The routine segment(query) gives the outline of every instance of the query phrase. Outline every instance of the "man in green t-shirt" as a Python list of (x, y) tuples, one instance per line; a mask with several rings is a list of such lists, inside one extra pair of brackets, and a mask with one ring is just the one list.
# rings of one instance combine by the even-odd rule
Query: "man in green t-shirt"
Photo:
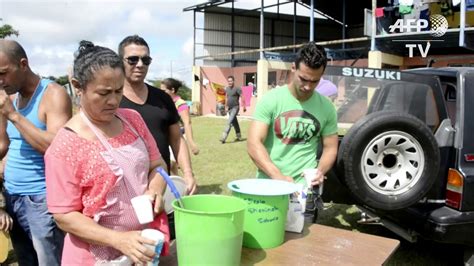
[[(313, 42), (305, 44), (299, 51), (292, 67), (293, 78), (289, 84), (274, 89), (265, 94), (256, 107), (254, 118), (249, 130), (247, 147), (249, 155), (258, 167), (257, 177), (285, 180), (290, 182), (303, 183), (302, 173), (304, 169), (317, 168), (318, 172), (312, 179), (312, 186), (323, 184), (325, 174), (332, 166), (336, 159), (338, 145), (337, 126), (337, 117), (335, 108), (328, 98), (314, 91), (324, 72), (327, 63), (326, 54), (323, 48)], [(316, 157), (318, 144), (322, 140), (322, 154), (318, 163)]]

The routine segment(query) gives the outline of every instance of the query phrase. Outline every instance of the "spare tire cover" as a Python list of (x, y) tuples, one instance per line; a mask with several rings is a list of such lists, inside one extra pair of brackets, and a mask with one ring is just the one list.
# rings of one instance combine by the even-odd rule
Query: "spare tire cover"
[(339, 155), (343, 165), (344, 180), (354, 197), (363, 204), (376, 209), (385, 210), (393, 210), (405, 208), (414, 204), (427, 194), (433, 185), (438, 175), (440, 160), (439, 148), (431, 130), (421, 120), (409, 114), (390, 111), (380, 111), (368, 115), (353, 125), (342, 140)]

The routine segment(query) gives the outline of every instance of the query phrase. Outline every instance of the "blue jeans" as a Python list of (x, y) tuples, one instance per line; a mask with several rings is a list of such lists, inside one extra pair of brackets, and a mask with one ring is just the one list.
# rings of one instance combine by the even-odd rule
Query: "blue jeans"
[(232, 126), (233, 126), (237, 136), (237, 138), (240, 138), (241, 136), (240, 127), (237, 118), (240, 108), (239, 106), (234, 106), (228, 111), (229, 115), (228, 122), (225, 128), (222, 136), (222, 140), (225, 141), (227, 137), (230, 132)]
[(57, 226), (53, 219), (52, 215), (48, 212), (46, 202), (46, 194), (34, 195), (11, 195), (5, 192), (6, 204), (6, 210), (12, 218), (14, 223), (13, 228), (10, 234), (14, 250), (17, 256), (18, 262), (20, 266), (39, 265), (44, 265), (51, 266), (60, 265), (64, 239), (64, 234)]

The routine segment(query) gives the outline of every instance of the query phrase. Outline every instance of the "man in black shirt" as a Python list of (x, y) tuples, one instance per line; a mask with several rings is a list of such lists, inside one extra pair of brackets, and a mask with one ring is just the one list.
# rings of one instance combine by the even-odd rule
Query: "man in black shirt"
[(187, 187), (187, 192), (192, 195), (196, 189), (196, 183), (192, 171), (188, 148), (180, 133), (179, 116), (173, 101), (169, 95), (159, 89), (145, 83), (144, 81), (150, 64), (152, 59), (149, 55), (149, 47), (145, 40), (137, 35), (133, 35), (125, 38), (120, 44), (118, 50), (120, 56), (124, 59), (125, 73), (126, 78), (124, 83), (123, 98), (120, 107), (134, 109), (140, 113), (157, 143), (160, 152), (169, 169), (170, 167), (170, 158), (169, 145), (183, 172)]

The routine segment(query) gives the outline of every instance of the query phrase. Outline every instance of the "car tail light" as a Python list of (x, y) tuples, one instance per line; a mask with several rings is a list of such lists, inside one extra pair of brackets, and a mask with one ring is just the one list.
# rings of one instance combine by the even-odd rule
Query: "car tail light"
[(465, 154), (465, 161), (468, 162), (474, 162), (474, 154)]
[(462, 195), (464, 179), (463, 175), (458, 171), (455, 169), (450, 168), (448, 172), (448, 177), (446, 195), (446, 204), (451, 207), (458, 209), (462, 208), (461, 207)]

